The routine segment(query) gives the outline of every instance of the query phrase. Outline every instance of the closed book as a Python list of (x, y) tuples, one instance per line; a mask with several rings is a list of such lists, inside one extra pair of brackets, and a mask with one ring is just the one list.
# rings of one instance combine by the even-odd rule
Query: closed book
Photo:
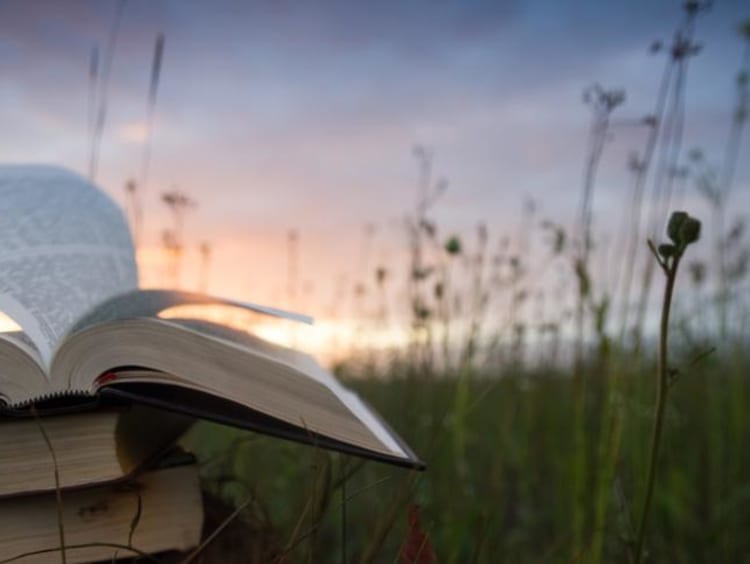
[(56, 483), (61, 489), (78, 488), (94, 484), (119, 480), (129, 475), (157, 458), (171, 447), (193, 422), (193, 418), (163, 410), (135, 404), (74, 413), (32, 417), (0, 417), (0, 497), (56, 490)]
[[(146, 472), (133, 479), (118, 483), (63, 492), (60, 507), (54, 493), (4, 499), (0, 500), (0, 561), (13, 558), (14, 562), (41, 564), (62, 562), (60, 529), (62, 524), (66, 562), (71, 563), (105, 561), (175, 550), (185, 551), (199, 545), (203, 523), (203, 507), (197, 467), (193, 462)], [(61, 521), (57, 512), (61, 507)]]

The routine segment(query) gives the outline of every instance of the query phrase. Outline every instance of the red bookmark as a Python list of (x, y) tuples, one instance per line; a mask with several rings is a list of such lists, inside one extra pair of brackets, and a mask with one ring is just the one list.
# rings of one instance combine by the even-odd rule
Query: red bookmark
[(113, 372), (107, 372), (102, 374), (97, 378), (95, 382), (97, 386), (108, 384), (117, 379), (117, 374)]

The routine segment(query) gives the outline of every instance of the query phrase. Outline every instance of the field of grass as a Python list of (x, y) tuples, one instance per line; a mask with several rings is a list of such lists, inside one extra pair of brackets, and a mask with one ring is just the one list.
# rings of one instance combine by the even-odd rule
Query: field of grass
[[(369, 400), (414, 448), (429, 466), (425, 474), (402, 470), (251, 434), (202, 423), (188, 439), (200, 455), (208, 488), (233, 505), (253, 499), (234, 525), (247, 530), (245, 546), (235, 546), (236, 561), (272, 561), (288, 549), (287, 561), (337, 562), (348, 561), (396, 562), (407, 532), (407, 506), (417, 504), (421, 509), (421, 521), (440, 562), (598, 562), (627, 561), (644, 489), (655, 387), (655, 362), (649, 359), (628, 357), (586, 369), (584, 450), (577, 449), (576, 397), (571, 377), (548, 370), (540, 372), (505, 370), (471, 379), (468, 408), (460, 421), (455, 418), (456, 376), (391, 374), (391, 379), (375, 377), (351, 379), (348, 383)], [(750, 403), (746, 374), (750, 360), (739, 348), (701, 360), (682, 375), (669, 403), (651, 522), (646, 543), (650, 562), (750, 562), (750, 541), (746, 533), (750, 518), (750, 428), (745, 410)], [(584, 487), (577, 491), (577, 472), (582, 472)], [(352, 472), (342, 487), (341, 475)]]
[[(670, 44), (653, 43), (649, 53), (667, 59), (651, 112), (631, 123), (644, 127), (644, 137), (627, 159), (632, 183), (618, 192), (619, 218), (595, 218), (594, 196), (606, 186), (597, 179), (608, 143), (619, 127), (626, 91), (593, 85), (583, 92), (592, 118), (576, 217), (560, 218), (542, 202), (527, 201), (516, 233), (496, 233), (494, 224), (479, 222), (473, 235), (444, 232), (435, 209), (447, 184), (433, 175), (433, 152), (419, 145), (413, 151), (420, 171), (417, 204), (407, 215), (405, 249), (408, 264), (382, 264), (355, 274), (354, 292), (362, 357), (368, 357), (366, 331), (400, 323), (409, 335), (397, 360), (374, 369), (350, 360), (338, 370), (339, 376), (371, 403), (429, 465), (426, 473), (411, 472), (207, 424), (199, 425), (187, 441), (200, 458), (206, 485), (216, 503), (245, 508), (213, 546), (222, 562), (671, 562), (750, 562), (750, 423), (747, 283), (750, 273), (750, 250), (745, 237), (748, 218), (733, 196), (736, 172), (744, 157), (742, 139), (750, 109), (750, 21), (738, 27), (744, 56), (734, 80), (735, 99), (726, 114), (727, 139), (719, 159), (684, 138), (687, 63), (702, 50), (693, 33), (709, 4), (687, 1)], [(289, 240), (289, 288), (296, 288), (298, 233), (292, 230)], [(688, 198), (687, 188), (694, 189), (701, 199)], [(674, 214), (688, 201), (692, 209)]]

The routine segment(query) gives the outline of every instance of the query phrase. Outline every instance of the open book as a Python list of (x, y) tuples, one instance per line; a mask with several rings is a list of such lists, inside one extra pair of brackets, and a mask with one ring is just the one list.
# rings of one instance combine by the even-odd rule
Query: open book
[(307, 355), (265, 341), (250, 334), (200, 320), (159, 318), (158, 313), (173, 306), (187, 304), (224, 304), (305, 322), (310, 318), (267, 307), (192, 293), (162, 290), (139, 290), (136, 264), (129, 230), (120, 209), (103, 193), (77, 175), (59, 168), (35, 166), (2, 166), (0, 172), (0, 308), (24, 330), (0, 335), (0, 405), (15, 409), (66, 395), (74, 399), (108, 394), (314, 444), (416, 468), (424, 465), (357, 395), (347, 389)]

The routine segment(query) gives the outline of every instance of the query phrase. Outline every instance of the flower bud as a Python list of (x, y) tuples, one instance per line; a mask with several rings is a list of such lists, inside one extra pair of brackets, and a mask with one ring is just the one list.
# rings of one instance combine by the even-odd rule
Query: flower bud
[(667, 233), (672, 242), (677, 244), (681, 243), (680, 232), (681, 227), (685, 220), (690, 216), (685, 212), (680, 211), (678, 212), (673, 212), (669, 220), (667, 228)]
[(446, 242), (444, 246), (446, 252), (450, 255), (456, 255), (461, 253), (462, 249), (461, 243), (459, 238), (455, 236), (451, 236)]
[(684, 247), (697, 241), (700, 237), (701, 225), (700, 221), (694, 218), (688, 216), (680, 225), (679, 236), (680, 242)]

